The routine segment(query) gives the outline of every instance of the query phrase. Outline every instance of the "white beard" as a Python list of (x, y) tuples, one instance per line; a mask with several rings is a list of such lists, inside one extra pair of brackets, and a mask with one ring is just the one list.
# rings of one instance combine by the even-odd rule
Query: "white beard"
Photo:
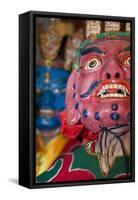
[[(126, 127), (117, 128), (110, 130), (116, 134), (111, 133), (108, 129), (106, 132), (106, 130), (99, 133), (98, 138), (96, 141), (95, 146), (95, 153), (98, 153), (99, 157), (100, 164), (103, 172), (105, 175), (108, 174), (109, 170), (111, 169), (116, 157), (121, 156), (129, 156), (130, 154), (130, 126), (126, 126)], [(127, 132), (124, 134), (122, 133)]]

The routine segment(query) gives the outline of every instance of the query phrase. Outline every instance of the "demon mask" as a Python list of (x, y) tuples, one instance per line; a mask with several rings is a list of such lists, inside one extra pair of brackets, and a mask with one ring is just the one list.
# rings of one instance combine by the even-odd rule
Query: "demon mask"
[[(130, 68), (131, 64), (130, 49), (130, 41), (129, 34), (119, 32), (113, 35), (111, 35), (106, 33), (98, 35), (98, 37), (90, 42), (89, 40), (84, 41), (78, 50), (75, 68), (72, 72), (67, 83), (66, 104), (66, 124), (73, 129), (77, 129), (75, 135), (66, 132), (68, 137), (72, 138), (78, 135), (78, 133), (82, 131), (83, 127), (90, 133), (91, 137), (89, 141), (96, 139), (94, 146), (87, 144), (89, 151), (99, 152), (100, 158), (105, 172), (107, 173), (113, 162), (115, 156), (125, 155), (125, 149), (127, 149), (127, 154), (130, 154), (129, 145), (130, 141), (129, 136), (131, 135), (126, 136), (126, 139), (123, 139), (126, 147), (121, 146), (121, 136), (129, 131), (123, 128), (129, 127), (130, 117)], [(107, 159), (106, 157), (108, 148), (113, 149), (113, 143), (117, 144), (113, 155), (111, 153)], [(99, 135), (97, 139), (93, 135), (94, 134)], [(108, 141), (110, 145), (105, 146)], [(116, 133), (112, 130), (117, 129)]]
[(130, 67), (131, 63), (130, 50), (130, 38), (128, 33), (121, 33), (119, 32), (114, 35), (106, 34), (100, 34), (97, 38), (90, 42), (89, 40), (85, 40), (80, 47), (77, 53), (76, 61), (74, 67), (75, 68), (72, 72), (69, 78), (67, 83), (66, 102), (66, 121), (69, 126), (76, 125), (81, 122), (81, 124), (91, 132), (96, 133), (103, 129), (116, 126), (121, 126), (127, 124), (129, 124), (130, 120)]

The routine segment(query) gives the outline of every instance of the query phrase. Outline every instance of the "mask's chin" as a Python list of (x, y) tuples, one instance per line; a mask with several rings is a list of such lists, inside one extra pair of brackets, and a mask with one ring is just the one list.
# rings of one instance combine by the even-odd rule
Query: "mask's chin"
[(115, 97), (111, 98), (98, 98), (97, 101), (101, 103), (108, 103), (106, 104), (111, 103), (113, 102), (118, 104), (119, 106), (119, 103), (124, 102), (125, 103), (126, 101), (126, 103), (130, 102), (130, 98), (128, 97), (122, 97), (116, 98), (118, 97), (114, 98)]
[(93, 132), (97, 132), (100, 131), (101, 127), (110, 127), (118, 125), (129, 124), (130, 122), (130, 98), (128, 97), (124, 97), (126, 98), (98, 98), (94, 100), (87, 101), (87, 102), (80, 105), (80, 108), (81, 120), (85, 127)]

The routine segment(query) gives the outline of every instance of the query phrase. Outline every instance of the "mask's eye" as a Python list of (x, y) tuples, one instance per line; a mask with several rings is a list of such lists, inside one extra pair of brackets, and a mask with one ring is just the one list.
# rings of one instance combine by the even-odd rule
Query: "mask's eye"
[(126, 58), (124, 62), (124, 66), (126, 67), (129, 67), (131, 64), (131, 57), (130, 56)]
[(100, 60), (96, 58), (92, 58), (92, 59), (88, 61), (85, 67), (86, 70), (90, 70), (97, 67), (101, 64)]

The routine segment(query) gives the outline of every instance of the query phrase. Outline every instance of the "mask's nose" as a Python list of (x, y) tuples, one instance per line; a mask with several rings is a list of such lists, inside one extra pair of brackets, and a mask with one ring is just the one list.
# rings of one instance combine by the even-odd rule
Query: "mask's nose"
[(121, 65), (120, 61), (115, 57), (109, 59), (111, 60), (107, 62), (103, 68), (102, 72), (101, 73), (101, 80), (111, 80), (109, 79), (116, 80), (123, 79), (125, 78), (125, 74)]

